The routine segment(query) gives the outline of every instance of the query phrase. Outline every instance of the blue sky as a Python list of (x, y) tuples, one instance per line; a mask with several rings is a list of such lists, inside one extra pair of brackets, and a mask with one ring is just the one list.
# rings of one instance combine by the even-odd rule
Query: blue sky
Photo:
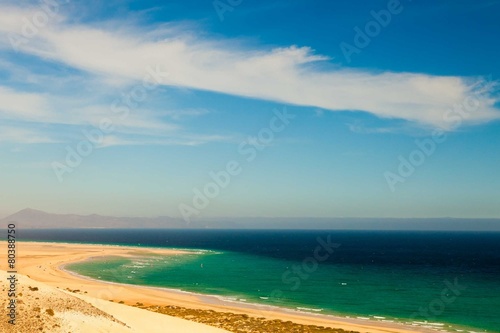
[[(500, 144), (499, 65), (500, 1), (261, 1), (85, 1), (48, 0), (44, 3), (0, 1), (0, 186), (0, 217), (28, 207), (59, 213), (102, 214), (123, 216), (246, 217), (500, 217)], [(230, 176), (227, 186), (216, 185), (216, 195), (203, 193), (213, 180), (209, 173), (225, 170), (229, 161), (237, 161), (240, 171)], [(290, 118), (275, 130), (280, 118), (287, 113)], [(249, 162), (245, 149), (253, 150), (256, 157)], [(346, 56), (345, 45), (358, 50)], [(427, 143), (428, 151), (415, 142)], [(205, 199), (196, 198), (198, 189)], [(266, 134), (273, 138), (262, 141)]]

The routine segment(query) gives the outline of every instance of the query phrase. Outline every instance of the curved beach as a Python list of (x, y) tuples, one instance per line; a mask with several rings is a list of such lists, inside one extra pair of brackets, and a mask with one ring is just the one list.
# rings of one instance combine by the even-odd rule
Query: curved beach
[[(263, 306), (228, 302), (216, 297), (195, 294), (160, 288), (112, 283), (88, 278), (64, 270), (64, 265), (89, 259), (93, 257), (109, 256), (134, 257), (152, 255), (181, 255), (185, 252), (179, 250), (152, 248), (140, 248), (105, 245), (94, 245), (66, 243), (20, 242), (18, 246), (17, 268), (21, 287), (26, 283), (39, 284), (43, 287), (51, 288), (71, 295), (126, 323), (128, 327), (144, 325), (135, 321), (147, 314), (149, 324), (168, 318), (171, 322), (161, 324), (170, 327), (185, 327), (190, 333), (199, 329), (203, 332), (228, 332), (208, 326), (146, 310), (158, 309), (164, 307), (220, 312), (244, 315), (269, 320), (281, 320), (303, 325), (312, 325), (365, 333), (385, 333), (436, 332), (432, 330), (393, 323), (319, 315)], [(175, 328), (175, 332), (183, 332), (179, 328)], [(120, 327), (126, 331), (130, 328)], [(0, 242), (4, 247), (6, 242)]]

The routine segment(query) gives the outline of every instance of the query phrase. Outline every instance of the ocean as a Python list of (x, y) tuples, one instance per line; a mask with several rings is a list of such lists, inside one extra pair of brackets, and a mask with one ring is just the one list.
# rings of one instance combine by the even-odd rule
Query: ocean
[(500, 233), (468, 232), (353, 231), (212, 230), (78, 229), (61, 230), (20, 230), (18, 236), (20, 240), (86, 243), (189, 249), (189, 254), (166, 257), (158, 256), (129, 259), (109, 257), (68, 265), (66, 269), (93, 278), (116, 282), (168, 288), (203, 294), (216, 295), (230, 301), (276, 306), (319, 314), (387, 321), (396, 321), (448, 331), (467, 332), (500, 332)]

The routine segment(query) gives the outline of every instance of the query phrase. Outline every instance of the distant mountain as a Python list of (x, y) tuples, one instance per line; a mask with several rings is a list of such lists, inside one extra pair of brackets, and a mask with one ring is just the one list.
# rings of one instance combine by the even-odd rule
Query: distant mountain
[(245, 218), (201, 218), (195, 219), (189, 224), (181, 219), (166, 216), (154, 217), (116, 217), (97, 215), (54, 214), (27, 208), (1, 220), (3, 225), (10, 222), (16, 223), (19, 228), (31, 229), (66, 228), (125, 228), (190, 229), (290, 229), (329, 230), (388, 230), (471, 231), (500, 231), (500, 219), (446, 218), (267, 218), (263, 217)]
[(183, 220), (169, 217), (141, 218), (103, 216), (94, 214), (90, 215), (60, 214), (53, 214), (33, 209), (27, 208), (5, 218), (1, 222), (14, 222), (18, 227), (28, 229), (32, 228), (36, 229), (55, 228), (177, 228), (185, 228), (186, 224)]

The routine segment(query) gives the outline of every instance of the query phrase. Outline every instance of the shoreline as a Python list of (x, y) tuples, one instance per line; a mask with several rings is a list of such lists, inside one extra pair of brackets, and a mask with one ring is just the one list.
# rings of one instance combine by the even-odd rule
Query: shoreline
[[(159, 287), (111, 282), (91, 278), (66, 269), (66, 265), (105, 256), (134, 257), (155, 254), (172, 255), (195, 254), (197, 250), (131, 246), (101, 244), (23, 241), (18, 243), (20, 254), (18, 260), (19, 274), (24, 274), (35, 280), (64, 289), (71, 289), (76, 285), (90, 295), (106, 301), (120, 301), (130, 305), (137, 303), (152, 305), (172, 305), (209, 310), (223, 311), (266, 318), (272, 320), (276, 319), (310, 325), (315, 325), (361, 332), (380, 333), (395, 332), (399, 333), (420, 332), (436, 332), (443, 331), (447, 323), (433, 326), (426, 322), (429, 327), (417, 326), (406, 323), (398, 322), (396, 318), (386, 318), (394, 321), (358, 318), (346, 316), (315, 313), (281, 306), (267, 305), (229, 300), (223, 295), (209, 295), (165, 287)], [(34, 261), (23, 265), (23, 252), (30, 253), (29, 259)], [(55, 258), (60, 260), (54, 263)]]
[[(396, 318), (381, 317), (385, 320), (377, 320), (367, 317), (361, 317), (354, 314), (344, 316), (340, 314), (327, 314), (307, 311), (283, 306), (270, 305), (226, 299), (231, 297), (227, 296), (200, 293), (166, 287), (159, 287), (136, 284), (131, 284), (101, 280), (86, 276), (80, 274), (65, 268), (65, 266), (73, 263), (67, 263), (59, 266), (59, 269), (80, 279), (120, 286), (132, 286), (182, 295), (196, 296), (202, 302), (210, 304), (230, 307), (235, 305), (239, 308), (244, 309), (249, 309), (257, 311), (271, 311), (286, 314), (308, 317), (315, 317), (326, 320), (339, 321), (345, 321), (349, 323), (357, 322), (360, 324), (365, 324), (370, 322), (387, 324), (388, 327), (394, 325), (395, 329), (400, 326), (411, 327), (408, 323), (400, 321)], [(420, 329), (428, 329), (425, 331), (417, 331), (420, 332), (443, 332), (443, 330), (438, 330), (441, 326), (452, 325), (447, 323), (427, 323), (432, 327), (416, 326), (413, 327)], [(450, 329), (445, 332), (453, 332)], [(91, 257), (85, 260), (92, 260)]]

